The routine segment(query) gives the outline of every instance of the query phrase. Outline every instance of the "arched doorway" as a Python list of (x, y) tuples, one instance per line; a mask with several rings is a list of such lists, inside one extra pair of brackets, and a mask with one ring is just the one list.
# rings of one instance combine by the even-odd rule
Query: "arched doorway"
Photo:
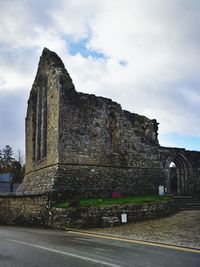
[(187, 158), (181, 153), (179, 152), (175, 152), (170, 155), (166, 162), (165, 171), (166, 169), (166, 185), (168, 193), (175, 194), (185, 194), (189, 193), (188, 179), (189, 171), (189, 166)]

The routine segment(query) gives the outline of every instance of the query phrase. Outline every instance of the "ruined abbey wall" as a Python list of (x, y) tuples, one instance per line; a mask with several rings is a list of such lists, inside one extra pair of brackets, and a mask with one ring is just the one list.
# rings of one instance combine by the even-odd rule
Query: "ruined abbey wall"
[[(136, 166), (141, 165), (148, 166), (150, 156), (153, 160), (152, 150), (158, 145), (157, 134), (157, 124), (156, 120), (150, 120), (145, 117), (122, 110), (120, 105), (109, 99), (92, 95), (74, 92), (70, 92), (66, 90), (61, 90), (60, 109), (59, 162), (65, 163), (105, 165), (106, 164), (122, 166)], [(152, 161), (151, 164), (158, 164)]]
[(158, 145), (157, 134), (157, 124), (156, 120), (149, 120), (148, 118), (122, 110), (120, 105), (108, 99), (65, 89), (61, 91), (60, 101), (59, 158), (59, 169), (55, 185), (55, 187), (61, 191), (67, 192), (67, 196), (79, 195), (87, 197), (102, 196), (109, 197), (114, 190), (119, 189), (123, 195), (153, 193), (157, 193), (158, 189), (158, 183), (162, 176), (158, 159), (157, 150)]
[(199, 151), (195, 153), (180, 149), (166, 148), (160, 147), (157, 137), (158, 125), (156, 120), (151, 120), (143, 116), (122, 110), (121, 106), (109, 99), (92, 95), (77, 92), (70, 77), (61, 60), (54, 52), (45, 49), (40, 59), (38, 70), (29, 98), (26, 121), (26, 173), (24, 181), (19, 190), (23, 192), (35, 191), (40, 192), (50, 192), (57, 197), (63, 198), (76, 196), (85, 197), (109, 197), (114, 190), (120, 190), (123, 195), (158, 193), (158, 185), (170, 186), (170, 178), (166, 179), (170, 161), (175, 161), (178, 167), (183, 174), (178, 176), (179, 185), (178, 191), (188, 191), (200, 190), (198, 183), (200, 179), (198, 170), (200, 155)]

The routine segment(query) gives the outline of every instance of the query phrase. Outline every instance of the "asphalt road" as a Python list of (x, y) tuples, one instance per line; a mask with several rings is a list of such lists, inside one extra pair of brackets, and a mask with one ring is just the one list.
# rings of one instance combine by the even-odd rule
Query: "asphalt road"
[(175, 266), (186, 267), (200, 267), (200, 251), (194, 250), (188, 251), (183, 249), (181, 250), (173, 248), (155, 246), (152, 244), (146, 244), (106, 238), (97, 237), (85, 234), (70, 232), (58, 231), (43, 229), (39, 229), (16, 227), (0, 226), (0, 267), (57, 267), (62, 266), (69, 267), (112, 266), (110, 267), (125, 266), (146, 266), (151, 267), (164, 266), (171, 267)]

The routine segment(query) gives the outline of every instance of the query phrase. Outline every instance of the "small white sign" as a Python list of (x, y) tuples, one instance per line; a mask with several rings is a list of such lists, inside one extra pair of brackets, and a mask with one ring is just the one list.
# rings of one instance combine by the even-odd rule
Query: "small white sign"
[(123, 213), (125, 214), (121, 214), (121, 222), (123, 223), (127, 223), (127, 214)]

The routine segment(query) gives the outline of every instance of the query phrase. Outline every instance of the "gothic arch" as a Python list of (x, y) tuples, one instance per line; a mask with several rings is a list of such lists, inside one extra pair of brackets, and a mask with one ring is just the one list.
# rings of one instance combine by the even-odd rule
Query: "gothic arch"
[[(179, 194), (188, 194), (189, 192), (189, 163), (186, 157), (180, 152), (173, 152), (168, 158), (165, 165), (166, 179), (166, 185), (168, 193)], [(170, 167), (171, 163), (174, 163), (174, 165), (176, 169)]]

